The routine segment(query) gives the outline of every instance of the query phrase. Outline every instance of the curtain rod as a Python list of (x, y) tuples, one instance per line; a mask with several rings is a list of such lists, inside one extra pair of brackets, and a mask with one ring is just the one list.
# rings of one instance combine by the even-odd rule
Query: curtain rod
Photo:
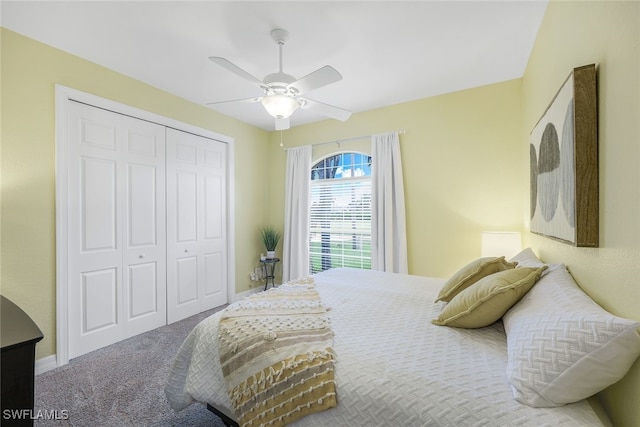
[[(370, 138), (374, 135), (372, 134), (366, 135), (337, 140), (328, 141), (311, 144), (306, 144), (312, 146), (316, 146), (330, 144), (336, 144), (340, 145), (341, 143), (348, 142), (365, 139)], [(405, 134), (407, 130), (402, 129), (397, 131), (399, 135)], [(282, 150), (286, 151), (290, 148), (297, 148), (295, 147), (287, 147)], [(389, 131), (392, 132), (394, 131)], [(282, 145), (282, 140), (281, 143)]]

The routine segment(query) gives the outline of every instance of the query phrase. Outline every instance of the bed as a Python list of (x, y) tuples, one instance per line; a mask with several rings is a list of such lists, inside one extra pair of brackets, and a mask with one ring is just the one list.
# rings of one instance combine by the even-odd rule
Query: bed
[[(432, 323), (449, 303), (443, 301), (435, 302), (445, 283), (444, 279), (343, 268), (327, 270), (314, 276), (315, 285), (329, 316), (334, 335), (334, 348), (336, 355), (335, 372), (338, 406), (304, 417), (290, 425), (299, 426), (327, 426), (331, 425), (360, 426), (380, 425), (391, 426), (492, 426), (496, 425), (541, 426), (590, 426), (603, 425), (603, 421), (584, 398), (571, 403), (532, 405), (516, 401), (512, 381), (514, 361), (509, 359), (509, 345), (504, 322), (499, 320), (480, 328), (467, 328), (439, 326)], [(234, 418), (220, 366), (217, 344), (220, 311), (200, 323), (185, 340), (177, 355), (165, 388), (165, 393), (172, 408), (178, 411), (197, 401)], [(627, 338), (630, 354), (624, 362), (630, 366), (640, 352), (640, 338), (629, 331)], [(527, 294), (520, 302), (526, 315), (532, 304), (525, 301)], [(508, 326), (521, 329), (515, 314)], [(637, 330), (638, 322), (624, 325), (625, 330)]]

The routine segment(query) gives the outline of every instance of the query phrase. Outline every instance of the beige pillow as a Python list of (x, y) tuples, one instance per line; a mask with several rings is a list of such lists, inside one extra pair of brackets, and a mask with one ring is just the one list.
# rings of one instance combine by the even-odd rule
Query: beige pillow
[(543, 266), (538, 268), (526, 267), (502, 271), (488, 276), (462, 291), (448, 303), (438, 317), (431, 322), (440, 326), (449, 326), (463, 328), (478, 328), (490, 325), (499, 319), (532, 288), (547, 267)]
[(494, 273), (515, 268), (518, 262), (510, 262), (506, 261), (504, 256), (502, 257), (487, 257), (478, 259), (468, 264), (453, 275), (445, 284), (441, 290), (436, 301), (443, 301), (450, 302), (456, 295), (482, 278)]

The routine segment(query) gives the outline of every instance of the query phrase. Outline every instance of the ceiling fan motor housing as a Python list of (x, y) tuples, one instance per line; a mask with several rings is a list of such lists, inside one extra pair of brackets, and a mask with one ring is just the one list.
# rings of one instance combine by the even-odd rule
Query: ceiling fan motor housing
[(289, 84), (294, 82), (297, 80), (292, 76), (282, 72), (278, 72), (267, 75), (263, 80), (268, 87), (264, 92), (268, 95), (276, 93), (284, 94), (290, 96), (296, 96), (299, 92), (294, 88), (288, 88)]

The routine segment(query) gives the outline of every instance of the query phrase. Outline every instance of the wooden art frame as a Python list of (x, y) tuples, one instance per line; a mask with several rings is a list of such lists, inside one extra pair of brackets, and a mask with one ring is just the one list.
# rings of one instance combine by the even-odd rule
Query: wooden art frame
[(596, 72), (595, 64), (574, 68), (530, 134), (530, 194), (531, 198), (530, 225), (531, 232), (579, 247), (599, 247), (599, 188), (598, 165), (598, 110)]

